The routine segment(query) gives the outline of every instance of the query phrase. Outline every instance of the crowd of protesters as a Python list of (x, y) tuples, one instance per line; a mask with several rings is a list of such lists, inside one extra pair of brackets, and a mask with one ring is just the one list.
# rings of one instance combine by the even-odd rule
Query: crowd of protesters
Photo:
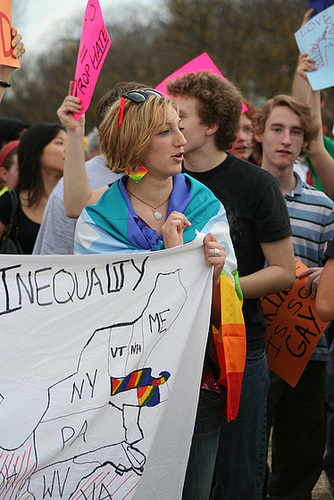
[[(214, 265), (212, 322), (219, 316), (216, 298), (219, 277), (223, 268), (234, 281), (231, 270), (237, 268), (242, 295), (247, 349), (238, 416), (229, 423), (223, 410), (227, 392), (218, 383), (220, 364), (207, 346), (196, 418), (183, 489), (182, 499), (241, 500), (311, 500), (313, 489), (324, 469), (334, 498), (334, 340), (333, 252), (334, 221), (334, 169), (333, 114), (321, 104), (320, 92), (312, 90), (305, 72), (316, 71), (315, 61), (305, 53), (299, 57), (291, 95), (275, 95), (259, 110), (244, 97), (232, 82), (207, 71), (186, 74), (167, 84), (168, 99), (142, 82), (121, 82), (103, 96), (96, 109), (96, 127), (84, 141), (84, 117), (77, 121), (72, 115), (82, 110), (80, 98), (67, 95), (58, 111), (60, 123), (50, 116), (50, 122), (31, 125), (13, 118), (0, 117), (0, 238), (4, 237), (15, 210), (20, 252), (26, 254), (52, 254), (126, 252), (128, 245), (136, 251), (154, 251), (182, 244), (193, 239), (194, 223), (190, 224), (191, 210), (182, 200), (197, 189), (210, 203), (217, 201), (217, 211), (205, 213), (197, 229), (205, 231), (212, 218), (220, 216), (230, 227), (223, 246), (211, 232), (204, 238), (204, 254), (207, 265)], [(261, 298), (287, 289), (306, 275), (305, 293), (314, 299), (319, 316), (327, 323), (298, 383), (293, 387), (269, 370), (266, 355), (266, 321), (261, 310)], [(116, 199), (121, 199), (133, 225), (133, 235), (127, 235), (129, 242), (123, 247), (101, 220), (111, 215)], [(8, 86), (14, 69), (0, 65), (0, 99)], [(20, 34), (12, 28), (13, 55), (20, 59), (25, 51)], [(102, 249), (97, 241), (87, 241), (85, 226), (97, 227), (104, 236)], [(299, 259), (308, 269), (296, 277), (295, 258)], [(146, 175), (138, 183), (133, 176), (144, 166)], [(270, 435), (272, 440), (271, 463), (266, 460)], [(183, 196), (177, 200), (173, 194), (175, 186)], [(241, 114), (242, 103), (246, 104), (247, 110)], [(309, 20), (310, 10), (303, 21)]]

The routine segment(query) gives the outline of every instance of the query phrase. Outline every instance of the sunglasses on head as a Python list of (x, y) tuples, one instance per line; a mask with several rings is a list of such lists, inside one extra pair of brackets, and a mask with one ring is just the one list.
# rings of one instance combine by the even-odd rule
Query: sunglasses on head
[(126, 92), (122, 95), (118, 115), (118, 128), (119, 130), (123, 120), (125, 99), (128, 99), (136, 103), (141, 103), (145, 101), (152, 96), (159, 97), (163, 97), (161, 93), (153, 89), (142, 89), (136, 90)]

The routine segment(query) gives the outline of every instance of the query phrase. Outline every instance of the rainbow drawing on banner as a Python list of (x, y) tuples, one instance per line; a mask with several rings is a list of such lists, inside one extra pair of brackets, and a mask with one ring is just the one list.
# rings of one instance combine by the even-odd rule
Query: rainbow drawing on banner
[(160, 395), (159, 386), (165, 383), (170, 378), (170, 373), (165, 371), (159, 374), (159, 378), (154, 378), (151, 374), (151, 368), (145, 368), (145, 369), (134, 371), (124, 378), (119, 379), (112, 377), (111, 381), (112, 387), (112, 396), (133, 389), (137, 389), (138, 402), (140, 406), (154, 406), (160, 403)]

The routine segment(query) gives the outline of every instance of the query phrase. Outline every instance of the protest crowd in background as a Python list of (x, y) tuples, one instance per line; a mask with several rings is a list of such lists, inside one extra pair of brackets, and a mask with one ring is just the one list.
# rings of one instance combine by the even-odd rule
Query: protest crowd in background
[[(162, 345), (185, 306), (178, 304), (149, 315), (159, 284), (158, 277), (141, 314), (132, 322), (120, 315), (115, 324), (101, 323), (86, 342), (71, 373), (47, 386), (47, 405), (20, 444), (5, 447), (0, 437), (0, 500), (38, 498), (38, 491), (53, 498), (54, 487), (67, 498), (111, 498), (111, 482), (117, 484), (113, 498), (140, 498), (168, 500), (164, 488), (185, 500), (309, 500), (323, 470), (326, 476), (329, 498), (334, 498), (334, 249), (334, 110), (329, 109), (320, 89), (334, 86), (333, 67), (319, 64), (319, 58), (331, 60), (334, 5), (323, 18), (328, 25), (314, 52), (300, 50), (290, 95), (277, 94), (258, 107), (241, 94), (237, 84), (224, 77), (206, 52), (160, 82), (119, 81), (112, 89), (106, 88), (96, 108), (95, 128), (85, 131), (85, 117), (101, 67), (92, 71), (90, 86), (84, 98), (79, 76), (87, 67), (87, 54), (77, 60), (76, 77), (56, 114), (46, 123), (27, 123), (15, 117), (0, 116), (0, 254), (20, 255), (24, 264), (41, 262), (40, 270), (29, 271), (27, 281), (18, 272), (12, 286), (7, 284), (7, 269), (15, 268), (14, 260), (4, 261), (0, 295), (1, 319), (24, 306), (23, 294), (41, 305), (43, 294), (49, 287), (57, 304), (75, 307), (75, 291), (80, 302), (97, 290), (105, 296), (99, 266), (102, 262), (108, 278), (108, 293), (121, 290), (130, 268), (141, 276), (130, 292), (135, 291), (146, 271), (141, 255), (160, 254), (161, 262), (198, 238), (197, 232), (203, 232), (203, 262), (214, 269), (206, 310), (208, 326), (203, 333), (204, 343), (198, 355), (201, 362), (194, 374), (186, 406), (191, 421), (182, 422), (182, 401), (178, 401), (177, 414), (167, 410), (166, 429), (175, 429), (175, 435), (150, 456), (145, 447), (145, 424), (148, 412), (158, 415), (165, 402), (179, 393), (168, 370), (152, 374), (147, 364), (159, 341)], [(19, 65), (25, 50), (20, 33), (13, 27), (8, 33), (13, 54), (0, 62), (0, 101), (4, 97), (12, 79), (20, 79)], [(81, 412), (71, 406), (76, 397), (79, 403), (90, 386), (89, 413), (100, 412), (96, 431), (89, 416), (78, 430), (73, 422)], [(96, 0), (90, 3), (98, 10), (100, 66), (112, 45)], [(73, 253), (73, 272), (70, 259), (54, 276), (51, 284), (39, 282), (36, 275), (64, 262)], [(159, 337), (143, 354), (145, 313), (149, 318), (152, 333), (158, 327)], [(102, 440), (113, 435), (104, 416), (110, 412), (122, 437), (107, 446)], [(15, 376), (5, 377), (0, 366), (0, 414), (2, 401), (7, 402), (2, 387), (15, 387)], [(47, 440), (52, 424), (62, 418), (61, 445)], [(295, 40), (310, 32), (314, 7), (306, 12)], [(73, 284), (73, 291), (57, 297), (57, 275)], [(73, 329), (73, 345), (80, 336), (74, 315), (68, 308), (68, 326)], [(103, 359), (93, 377), (86, 364), (92, 355)], [(108, 361), (101, 354), (97, 332), (108, 339)], [(166, 467), (177, 479), (152, 485)], [(175, 280), (175, 297), (188, 296), (180, 276)], [(93, 399), (108, 378), (107, 401)], [(94, 438), (87, 453), (71, 455), (70, 447), (85, 446)], [(117, 352), (122, 358), (122, 375), (112, 369)], [(44, 324), (56, 329), (57, 318), (48, 319), (43, 306)], [(139, 360), (131, 372), (126, 369), (135, 350)], [(94, 38), (96, 26), (92, 21), (83, 32)], [(99, 259), (106, 254), (118, 254), (114, 264)], [(64, 400), (66, 379), (71, 385), (70, 403)], [(80, 296), (80, 271), (86, 279), (86, 291)], [(79, 270), (81, 262), (95, 262), (91, 270)], [(111, 344), (122, 327), (125, 341)], [(32, 373), (22, 385), (33, 383), (35, 365), (31, 358)], [(11, 306), (13, 290), (18, 291), (18, 307)], [(22, 373), (24, 345), (20, 358), (18, 373)], [(170, 309), (174, 315), (169, 323), (164, 316)], [(160, 301), (171, 291), (166, 283)], [(169, 344), (169, 355), (178, 356)], [(174, 273), (160, 271), (164, 278)]]

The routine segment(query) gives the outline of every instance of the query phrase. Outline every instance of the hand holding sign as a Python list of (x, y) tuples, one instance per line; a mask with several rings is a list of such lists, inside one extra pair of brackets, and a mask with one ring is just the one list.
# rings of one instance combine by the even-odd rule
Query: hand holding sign
[[(17, 30), (13, 31), (12, 27), (11, 8), (11, 4), (10, 0), (2, 0), (1, 4), (0, 19), (0, 64), (6, 66), (15, 68), (20, 67), (19, 59), (13, 56), (13, 45), (15, 46), (16, 56), (21, 57), (25, 50), (21, 40), (22, 39), (21, 35), (18, 35)], [(12, 44), (12, 39), (13, 37), (14, 44)]]
[(73, 95), (80, 98), (83, 107), (81, 113), (74, 115), (77, 120), (85, 113), (89, 106), (99, 74), (111, 44), (111, 41), (104, 22), (101, 9), (98, 0), (89, 0), (86, 7), (80, 44), (75, 76), (75, 84), (73, 90)]
[[(313, 282), (317, 279), (317, 270), (309, 269), (296, 258), (296, 273), (299, 277), (291, 288), (284, 291), (262, 298), (262, 304), (263, 314), (268, 324), (266, 338), (266, 351), (269, 368), (294, 388), (298, 381), (314, 349), (327, 325), (319, 319), (315, 309), (315, 299), (311, 298)], [(309, 280), (308, 275), (313, 276), (313, 280)], [(305, 288), (310, 291), (306, 293)]]
[(322, 11), (310, 20), (298, 30), (295, 34), (296, 41), (301, 54), (306, 54), (314, 60), (317, 71), (307, 73), (307, 75), (313, 90), (318, 90), (330, 87), (334, 85), (334, 67), (333, 63), (334, 59), (334, 4), (332, 6)]

